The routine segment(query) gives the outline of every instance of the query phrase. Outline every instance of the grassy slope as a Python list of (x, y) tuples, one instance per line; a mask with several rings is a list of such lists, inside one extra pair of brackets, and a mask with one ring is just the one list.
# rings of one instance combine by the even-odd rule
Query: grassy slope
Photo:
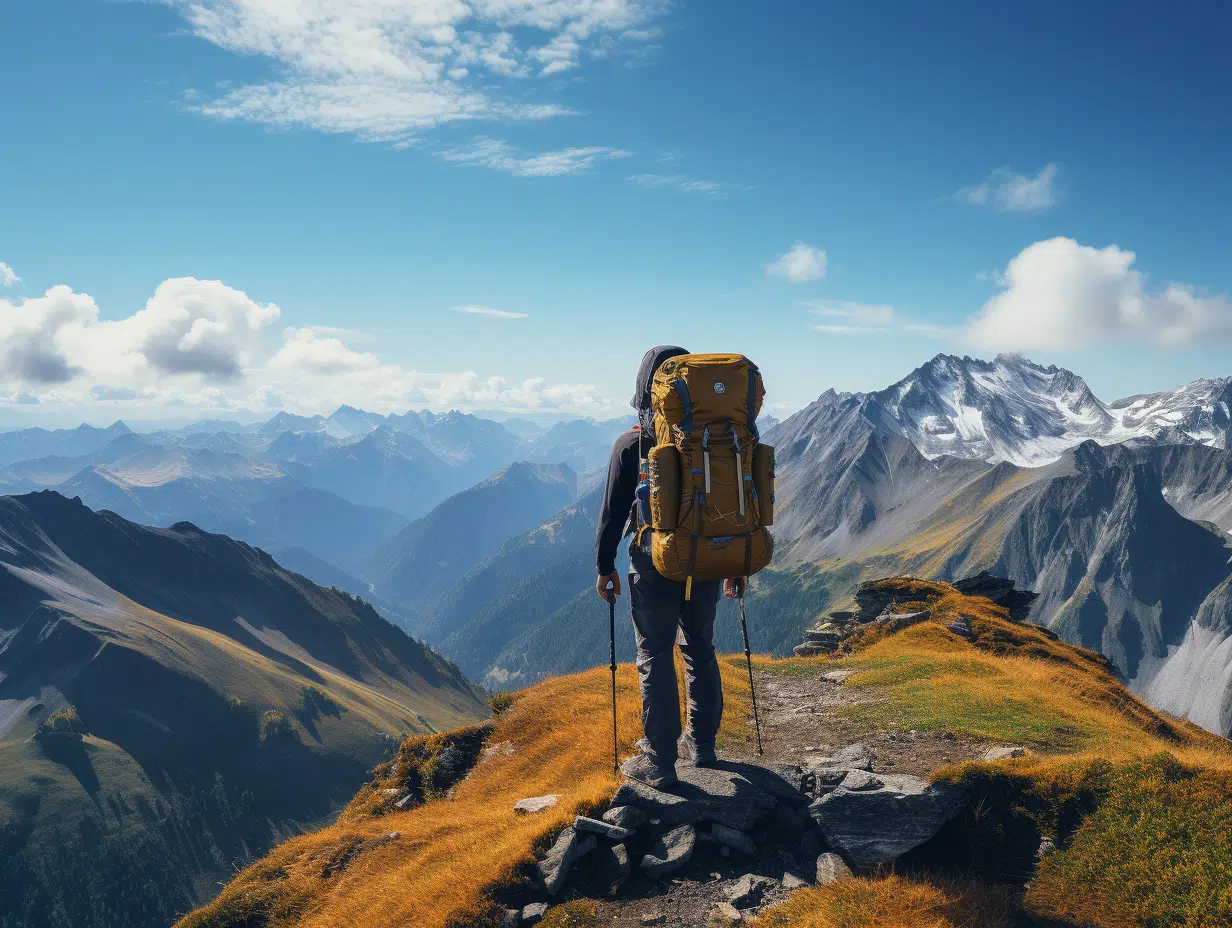
[[(813, 928), (1008, 926), (1017, 897), (997, 881), (1015, 862), (1005, 849), (1022, 843), (1033, 854), (1041, 834), (1053, 839), (1059, 849), (1044, 860), (1022, 904), (1034, 912), (1105, 928), (1136, 925), (1215, 925), (1232, 920), (1232, 863), (1226, 825), (1232, 812), (1232, 753), (1226, 741), (1184, 723), (1159, 716), (1125, 690), (1099, 655), (1064, 644), (1032, 626), (1016, 625), (989, 601), (964, 597), (945, 584), (892, 580), (902, 600), (928, 603), (935, 619), (890, 636), (870, 629), (850, 654), (837, 659), (759, 660), (766, 673), (810, 673), (842, 666), (863, 671), (848, 682), (882, 698), (858, 711), (878, 726), (950, 730), (956, 734), (1030, 745), (1035, 753), (1013, 762), (955, 765), (937, 775), (966, 782), (982, 814), (961, 822), (957, 843), (982, 860), (963, 862), (964, 877), (929, 866), (799, 893), (785, 906), (762, 916), (762, 925)], [(272, 927), (345, 925), (356, 926), (480, 924), (488, 905), (484, 889), (510, 879), (573, 814), (605, 801), (616, 785), (609, 761), (607, 674), (598, 669), (544, 682), (521, 693), (498, 719), (490, 742), (510, 742), (515, 750), (482, 762), (449, 800), (378, 818), (349, 817), (327, 830), (289, 840), (236, 878), (216, 902), (185, 918), (179, 928), (225, 928), (258, 923)], [(729, 702), (726, 738), (745, 738), (741, 662), (733, 657), (723, 663)], [(629, 751), (637, 731), (633, 668), (620, 667), (622, 750)], [(540, 816), (517, 818), (510, 807), (519, 798), (553, 792), (563, 796), (555, 810)], [(959, 613), (968, 616), (977, 636), (974, 645), (947, 633), (942, 623)], [(326, 862), (361, 847), (344, 870), (325, 877)], [(378, 841), (392, 830), (402, 834), (397, 841)]]

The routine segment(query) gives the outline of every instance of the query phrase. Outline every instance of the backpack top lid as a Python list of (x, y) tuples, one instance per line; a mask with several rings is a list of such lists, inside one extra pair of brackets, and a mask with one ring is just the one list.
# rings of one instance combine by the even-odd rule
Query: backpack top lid
[(672, 427), (678, 428), (687, 435), (697, 428), (717, 424), (732, 423), (756, 434), (756, 421), (764, 400), (764, 387), (758, 367), (741, 354), (686, 354), (666, 359), (655, 374), (651, 391), (656, 423), (666, 426), (664, 434), (656, 436), (660, 442), (670, 441), (669, 435)]

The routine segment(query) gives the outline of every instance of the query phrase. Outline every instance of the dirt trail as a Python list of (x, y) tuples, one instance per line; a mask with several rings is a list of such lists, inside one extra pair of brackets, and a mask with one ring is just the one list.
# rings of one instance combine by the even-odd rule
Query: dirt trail
[[(765, 755), (758, 757), (754, 741), (731, 746), (720, 752), (723, 760), (751, 762), (767, 766), (779, 764), (806, 766), (811, 757), (824, 756), (853, 743), (862, 743), (873, 758), (872, 771), (928, 776), (946, 764), (981, 757), (991, 743), (959, 740), (939, 733), (889, 731), (861, 726), (835, 713), (850, 705), (884, 698), (873, 688), (831, 683), (820, 679), (827, 666), (819, 664), (814, 672), (798, 673), (755, 671)], [(699, 843), (689, 864), (667, 880), (651, 880), (636, 871), (614, 897), (600, 901), (598, 924), (626, 928), (654, 924), (678, 928), (704, 928), (717, 903), (725, 901), (735, 881), (749, 872), (779, 881), (765, 896), (762, 907), (783, 900), (790, 892), (781, 885), (785, 873), (793, 873), (811, 883), (819, 848), (802, 844), (800, 832), (773, 821), (752, 834), (759, 850), (752, 858), (735, 852), (723, 857), (718, 843)]]

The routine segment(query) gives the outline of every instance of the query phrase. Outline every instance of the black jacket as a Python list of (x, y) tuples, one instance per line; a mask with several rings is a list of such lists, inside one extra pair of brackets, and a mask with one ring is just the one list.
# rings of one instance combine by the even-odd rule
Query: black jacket
[(634, 503), (640, 464), (639, 442), (644, 439), (646, 444), (642, 451), (648, 452), (655, 441), (651, 419), (651, 387), (654, 375), (660, 365), (669, 358), (689, 353), (685, 349), (675, 346), (657, 346), (646, 353), (639, 367), (634, 394), (631, 404), (637, 411), (641, 430), (633, 429), (621, 435), (614, 444), (609, 462), (607, 482), (596, 534), (596, 564), (599, 575), (605, 576), (615, 571), (615, 558), (620, 542), (625, 534)]

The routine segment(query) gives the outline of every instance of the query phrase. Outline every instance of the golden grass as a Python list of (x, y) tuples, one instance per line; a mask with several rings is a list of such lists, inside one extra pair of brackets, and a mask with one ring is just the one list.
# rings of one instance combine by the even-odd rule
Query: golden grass
[[(963, 782), (977, 799), (971, 840), (1037, 832), (1057, 838), (1059, 850), (1045, 859), (1025, 899), (1030, 912), (1098, 927), (1232, 925), (1232, 754), (1228, 742), (1184, 722), (1159, 715), (1127, 692), (1101, 655), (1060, 642), (1042, 629), (1011, 622), (1003, 609), (942, 584), (899, 578), (883, 583), (903, 603), (929, 607), (931, 620), (892, 634), (879, 626), (862, 631), (851, 654), (834, 659), (755, 659), (769, 673), (816, 673), (841, 666), (862, 671), (847, 682), (868, 698), (847, 710), (852, 718), (871, 726), (945, 730), (964, 737), (1031, 745), (1035, 753), (1014, 761), (952, 765), (935, 775)], [(603, 806), (618, 784), (611, 768), (609, 678), (605, 667), (533, 686), (499, 709), (487, 744), (512, 746), (480, 763), (449, 800), (431, 801), (409, 812), (372, 815), (376, 808), (363, 802), (331, 828), (290, 840), (236, 878), (216, 901), (182, 920), (179, 928), (290, 928), (385, 928), (396, 925), (436, 928), (487, 924), (493, 913), (488, 892), (518, 876), (573, 815)], [(1003, 928), (1012, 924), (1013, 899), (975, 879), (921, 873), (884, 875), (800, 892), (753, 923), (764, 928)], [(721, 741), (747, 740), (748, 682), (741, 656), (720, 658), (727, 704)], [(618, 670), (621, 755), (631, 753), (641, 726), (634, 668), (626, 664)], [(516, 816), (511, 805), (520, 798), (550, 793), (562, 796), (556, 808), (536, 816)], [(583, 901), (557, 910), (559, 925), (588, 926), (595, 910)], [(964, 641), (943, 627), (961, 614), (971, 623), (976, 641)]]
[(783, 904), (771, 908), (750, 922), (751, 928), (1009, 928), (1013, 923), (1013, 906), (1007, 892), (972, 882), (951, 880), (927, 882), (908, 879), (898, 875), (869, 879), (856, 879), (799, 891)]
[[(393, 924), (429, 928), (480, 923), (491, 914), (486, 891), (513, 878), (576, 815), (605, 804), (619, 783), (612, 769), (610, 677), (606, 667), (550, 680), (524, 691), (494, 719), (488, 745), (509, 745), (511, 752), (493, 751), (457, 788), (452, 799), (429, 802), (410, 811), (373, 817), (348, 816), (322, 831), (290, 839), (236, 877), (215, 901), (184, 918), (179, 928), (231, 928), (254, 923), (270, 928), (337, 928), (387, 928)], [(618, 724), (621, 757), (631, 754), (641, 730), (635, 668), (626, 664), (618, 668)], [(748, 685), (742, 662), (720, 661), (727, 698), (724, 738), (742, 737)], [(531, 816), (514, 814), (512, 805), (521, 798), (555, 793), (561, 797), (555, 809)], [(392, 831), (401, 834), (397, 840), (384, 840)]]

